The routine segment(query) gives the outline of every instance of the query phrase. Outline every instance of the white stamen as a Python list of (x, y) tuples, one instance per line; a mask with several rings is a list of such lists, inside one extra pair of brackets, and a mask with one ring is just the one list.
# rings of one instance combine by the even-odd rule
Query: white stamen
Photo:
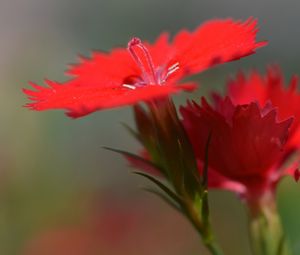
[(123, 84), (122, 86), (133, 90), (136, 89), (136, 86), (128, 84)]
[(167, 76), (168, 75), (169, 75), (173, 73), (179, 69), (179, 66), (176, 66), (178, 67), (171, 69), (173, 70), (168, 70)]
[(179, 68), (179, 66), (175, 66), (177, 67), (173, 67), (172, 69), (169, 68), (167, 73), (164, 79), (164, 82), (172, 73), (176, 72)]
[(179, 68), (179, 64), (177, 61), (176, 63), (169, 67), (168, 70), (169, 71), (170, 71), (175, 68), (177, 70)]

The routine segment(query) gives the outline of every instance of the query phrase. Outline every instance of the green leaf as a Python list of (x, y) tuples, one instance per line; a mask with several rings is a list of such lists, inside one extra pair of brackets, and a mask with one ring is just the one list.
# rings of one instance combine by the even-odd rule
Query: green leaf
[(142, 143), (142, 140), (139, 133), (131, 127), (125, 123), (121, 122), (122, 126), (135, 138), (140, 142)]
[(177, 194), (176, 194), (169, 188), (161, 182), (154, 177), (148, 174), (140, 172), (133, 172), (133, 173), (144, 177), (149, 180), (155, 184), (162, 190), (172, 199), (177, 203), (180, 205), (182, 204), (181, 199)]
[(103, 148), (107, 150), (108, 150), (121, 154), (126, 157), (130, 157), (141, 162), (142, 163), (147, 165), (153, 168), (157, 169), (157, 171), (163, 173), (162, 169), (157, 165), (150, 161), (138, 155), (125, 151), (108, 147), (101, 147)]
[(169, 206), (181, 213), (183, 213), (182, 209), (181, 209), (180, 205), (179, 205), (169, 197), (162, 193), (154, 189), (147, 187), (141, 189), (143, 189), (143, 190), (153, 194), (157, 196), (167, 203)]

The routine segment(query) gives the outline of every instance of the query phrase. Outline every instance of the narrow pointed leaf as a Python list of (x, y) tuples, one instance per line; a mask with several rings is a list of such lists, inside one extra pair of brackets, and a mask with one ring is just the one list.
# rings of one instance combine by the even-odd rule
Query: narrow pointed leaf
[(133, 173), (144, 177), (149, 180), (155, 184), (162, 190), (171, 198), (179, 204), (181, 204), (181, 200), (179, 196), (178, 196), (169, 188), (161, 182), (154, 177), (148, 174), (140, 172), (133, 172)]
[(121, 123), (124, 128), (135, 138), (140, 142), (142, 143), (142, 140), (139, 133), (131, 127), (125, 123)]
[(148, 165), (150, 167), (157, 169), (157, 171), (163, 173), (160, 167), (152, 162), (138, 155), (125, 151), (108, 147), (102, 147), (107, 150), (108, 150), (121, 154), (126, 157), (130, 157), (141, 162), (142, 163)]
[(146, 187), (144, 188), (143, 189), (143, 190), (153, 194), (157, 196), (167, 203), (169, 206), (178, 211), (181, 213), (183, 213), (180, 207), (180, 205), (174, 201), (169, 197), (162, 193), (156, 190), (151, 188)]

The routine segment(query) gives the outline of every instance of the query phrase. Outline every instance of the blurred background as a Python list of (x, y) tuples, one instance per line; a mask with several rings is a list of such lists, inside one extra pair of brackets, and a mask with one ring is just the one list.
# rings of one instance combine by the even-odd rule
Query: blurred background
[[(63, 74), (68, 64), (77, 61), (77, 54), (89, 56), (90, 51), (95, 49), (108, 50), (117, 45), (125, 45), (133, 35), (152, 41), (163, 31), (170, 31), (173, 35), (182, 28), (193, 29), (206, 19), (230, 17), (244, 19), (253, 16), (258, 18), (260, 27), (259, 40), (269, 39), (269, 45), (250, 57), (212, 69), (195, 77), (201, 84), (201, 89), (192, 95), (183, 94), (174, 98), (177, 103), (182, 103), (187, 97), (196, 99), (213, 88), (222, 89), (228, 73), (232, 75), (239, 69), (248, 70), (253, 67), (264, 71), (266, 64), (280, 63), (288, 80), (293, 73), (299, 73), (300, 55), (299, 11), (300, 3), (296, 0), (255, 0), (251, 1), (241, 0), (150, 0), (0, 0), (0, 159), (0, 254), (7, 255), (97, 255), (101, 254), (110, 255), (180, 255), (207, 254), (194, 230), (184, 218), (157, 198), (140, 190), (139, 187), (147, 183), (131, 174), (128, 165), (119, 155), (103, 150), (102, 145), (136, 152), (140, 147), (122, 126), (122, 122), (134, 126), (130, 107), (99, 112), (77, 120), (68, 119), (60, 111), (33, 112), (21, 107), (27, 101), (21, 90), (31, 81), (42, 83), (44, 78), (62, 81), (68, 79)], [(224, 247), (227, 255), (250, 255), (247, 233), (246, 211), (233, 194), (216, 191), (211, 193), (213, 222), (217, 229), (218, 238)], [(295, 254), (300, 254), (300, 235), (298, 222), (300, 213), (300, 185), (287, 178), (281, 184), (278, 191), (279, 208), (282, 215), (283, 222)]]

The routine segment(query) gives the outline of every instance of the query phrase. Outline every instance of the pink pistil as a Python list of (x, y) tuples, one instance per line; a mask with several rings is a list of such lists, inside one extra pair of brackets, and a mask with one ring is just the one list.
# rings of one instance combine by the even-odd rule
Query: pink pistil
[[(152, 84), (158, 84), (158, 81), (156, 76), (154, 64), (150, 54), (148, 50), (142, 43), (140, 39), (136, 37), (134, 37), (129, 41), (128, 46), (127, 48), (131, 55), (142, 72), (145, 82)], [(146, 61), (145, 62), (147, 63), (143, 63), (143, 62), (140, 56), (139, 58), (138, 51), (134, 48), (137, 47), (141, 50), (142, 56), (143, 57), (144, 57)], [(147, 70), (147, 68), (150, 72), (150, 75)]]

